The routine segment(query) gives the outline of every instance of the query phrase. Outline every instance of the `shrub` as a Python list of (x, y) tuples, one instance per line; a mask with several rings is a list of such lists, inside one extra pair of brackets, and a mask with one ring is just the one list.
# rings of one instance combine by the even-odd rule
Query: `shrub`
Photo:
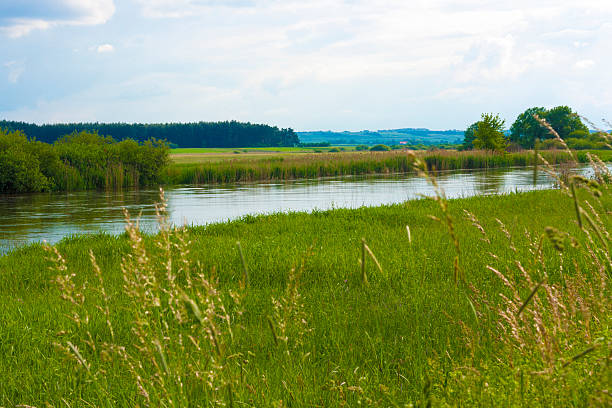
[(0, 191), (12, 193), (33, 192), (38, 192), (50, 190), (50, 182), (40, 171), (39, 163), (37, 157), (26, 151), (17, 149), (13, 149), (0, 153)]
[[(19, 131), (9, 132), (0, 128), (0, 192), (18, 193), (27, 192), (35, 192), (48, 191), (52, 185), (50, 181), (41, 171), (41, 163), (37, 154), (37, 151), (43, 152), (38, 143), (29, 141), (25, 135)], [(52, 167), (53, 157), (42, 153), (45, 167)]]
[(159, 181), (162, 169), (168, 164), (169, 148), (163, 141), (151, 140), (140, 144), (133, 140), (127, 139), (117, 143), (110, 136), (101, 136), (95, 133), (82, 132), (64, 136), (53, 145), (30, 140), (20, 131), (9, 132), (0, 129), (0, 192), (36, 192), (54, 190), (98, 189), (130, 187), (154, 184)]
[(388, 146), (383, 144), (378, 144), (374, 146), (373, 146), (368, 150), (372, 151), (389, 151), (392, 149)]

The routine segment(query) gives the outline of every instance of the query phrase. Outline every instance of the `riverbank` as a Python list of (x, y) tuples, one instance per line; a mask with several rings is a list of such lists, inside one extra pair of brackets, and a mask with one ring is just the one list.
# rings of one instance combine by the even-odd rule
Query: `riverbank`
[[(597, 232), (591, 230), (592, 242), (577, 226), (574, 200), (558, 190), (490, 197), (477, 197), (448, 201), (448, 219), (435, 201), (420, 200), (384, 207), (247, 217), (233, 222), (186, 229), (185, 234), (136, 237), (103, 235), (65, 239), (57, 246), (64, 261), (48, 262), (54, 257), (35, 244), (0, 258), (0, 305), (5, 312), (1, 316), (0, 372), (9, 373), (0, 384), (0, 405), (80, 405), (179, 405), (206, 405), (222, 400), (229, 406), (341, 405), (398, 406), (408, 404), (576, 406), (597, 405), (610, 399), (604, 392), (610, 347), (610, 272), (598, 273), (598, 263), (610, 268), (598, 250), (592, 255), (586, 248), (598, 246)], [(612, 201), (605, 190), (601, 207), (584, 191), (579, 191), (580, 200), (589, 199), (596, 208), (610, 208)], [(609, 226), (608, 215), (601, 209), (602, 224), (590, 214), (600, 233)], [(102, 275), (95, 274), (88, 252), (91, 248)], [(134, 256), (121, 269), (121, 260), (132, 248)]]
[[(383, 152), (347, 152), (310, 154), (306, 153), (284, 153), (242, 157), (238, 155), (227, 157), (227, 155), (192, 154), (187, 158), (180, 155), (180, 159), (173, 161), (171, 156), (171, 163), (163, 172), (162, 179), (166, 185), (187, 184), (214, 184), (243, 182), (309, 179), (347, 175), (402, 173), (413, 173), (413, 158), (405, 151), (398, 150)], [(534, 153), (528, 151), (516, 153), (496, 153), (488, 151), (457, 151), (440, 150), (412, 152), (426, 163), (430, 170), (485, 169), (534, 165), (535, 160)], [(541, 151), (542, 156), (552, 165), (573, 161), (571, 156), (562, 150)], [(575, 152), (577, 160), (581, 163), (589, 163), (585, 151)], [(604, 151), (595, 152), (605, 161), (612, 159), (610, 152)]]

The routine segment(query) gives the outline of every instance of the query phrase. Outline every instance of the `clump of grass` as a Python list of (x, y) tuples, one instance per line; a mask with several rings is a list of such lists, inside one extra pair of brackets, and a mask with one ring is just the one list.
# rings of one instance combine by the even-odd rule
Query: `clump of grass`
[[(605, 165), (595, 169), (595, 181), (579, 176), (556, 174), (560, 186), (573, 201), (576, 212), (576, 221), (584, 239), (578, 240), (572, 235), (549, 225), (541, 235), (526, 234), (527, 244), (517, 245), (503, 223), (498, 220), (500, 229), (509, 240), (509, 246), (517, 258), (509, 264), (494, 255), (486, 268), (498, 278), (505, 288), (499, 295), (499, 300), (484, 294), (470, 282), (464, 281), (467, 298), (477, 324), (471, 327), (462, 321), (456, 322), (464, 328), (466, 347), (470, 350), (469, 359), (453, 363), (450, 370), (436, 362), (432, 364), (437, 375), (446, 377), (441, 395), (447, 402), (456, 401), (472, 404), (488, 401), (501, 405), (516, 403), (534, 405), (578, 404), (601, 405), (611, 404), (612, 400), (608, 391), (612, 344), (608, 331), (612, 309), (612, 304), (608, 282), (612, 264), (609, 245), (610, 235), (600, 215), (608, 215), (600, 200), (603, 190), (607, 191), (602, 173), (609, 173)], [(572, 384), (580, 381), (587, 376), (591, 384), (587, 395), (576, 395), (572, 389)], [(466, 212), (467, 217), (480, 233), (484, 242), (491, 243), (486, 230), (473, 213)], [(573, 154), (555, 131), (544, 121), (536, 117), (565, 148), (574, 161)], [(543, 254), (546, 239), (558, 255), (556, 262)], [(527, 260), (520, 259), (517, 248), (529, 248)], [(451, 221), (447, 221), (451, 238), (456, 241)], [(539, 156), (551, 174), (553, 170), (546, 160)], [(579, 187), (583, 187), (587, 197), (578, 195)], [(601, 161), (591, 158), (591, 162), (597, 167)], [(443, 195), (437, 194), (437, 200), (444, 201)], [(448, 214), (442, 204), (443, 213)]]
[[(162, 192), (162, 202), (158, 207), (160, 230), (152, 249), (146, 246), (137, 223), (131, 220), (126, 210), (126, 231), (130, 244), (130, 251), (122, 260), (124, 314), (117, 309), (117, 304), (111, 309), (102, 271), (90, 250), (91, 263), (99, 282), (75, 284), (75, 273), (68, 274), (65, 260), (55, 247), (49, 247), (58, 276), (56, 280), (63, 298), (72, 305), (71, 321), (75, 322), (69, 334), (73, 340), (58, 344), (65, 354), (74, 358), (80, 368), (85, 370), (90, 381), (99, 391), (100, 402), (113, 403), (112, 390), (108, 390), (107, 377), (131, 378), (136, 402), (148, 406), (186, 406), (192, 401), (194, 393), (202, 393), (203, 399), (211, 404), (222, 404), (233, 399), (232, 388), (236, 383), (237, 357), (232, 351), (235, 317), (241, 313), (241, 300), (244, 293), (240, 291), (221, 293), (214, 270), (205, 271), (189, 260), (190, 243), (185, 229), (169, 226)], [(90, 315), (85, 306), (86, 301), (93, 302), (106, 324), (106, 334), (98, 328), (95, 336), (93, 327), (96, 318)], [(131, 333), (120, 340), (115, 334), (112, 321), (126, 318), (131, 320)]]

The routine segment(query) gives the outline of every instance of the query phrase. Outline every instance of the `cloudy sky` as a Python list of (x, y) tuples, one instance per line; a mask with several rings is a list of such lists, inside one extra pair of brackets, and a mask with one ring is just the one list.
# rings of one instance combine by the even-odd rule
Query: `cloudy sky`
[(40, 123), (87, 121), (159, 122), (237, 120), (271, 124), (302, 130), (330, 129), (335, 130), (384, 129), (406, 127), (426, 127), (434, 129), (463, 129), (485, 112), (501, 113), (509, 125), (527, 107), (568, 105), (595, 122), (612, 117), (612, 0), (460, 0), (0, 0), (0, 118)]

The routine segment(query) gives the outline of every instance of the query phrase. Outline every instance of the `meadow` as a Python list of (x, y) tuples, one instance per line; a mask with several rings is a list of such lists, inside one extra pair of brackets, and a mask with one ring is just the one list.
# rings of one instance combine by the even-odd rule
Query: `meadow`
[[(233, 222), (177, 230), (166, 226), (157, 236), (141, 235), (132, 222), (123, 236), (76, 236), (65, 239), (54, 249), (32, 244), (0, 258), (0, 320), (0, 406), (213, 406), (290, 407), (371, 406), (602, 406), (610, 403), (611, 310), (609, 236), (609, 209), (612, 201), (606, 186), (595, 181), (576, 178), (561, 190), (453, 200), (418, 200), (390, 206), (246, 217)], [(163, 205), (159, 217), (164, 226)]]

